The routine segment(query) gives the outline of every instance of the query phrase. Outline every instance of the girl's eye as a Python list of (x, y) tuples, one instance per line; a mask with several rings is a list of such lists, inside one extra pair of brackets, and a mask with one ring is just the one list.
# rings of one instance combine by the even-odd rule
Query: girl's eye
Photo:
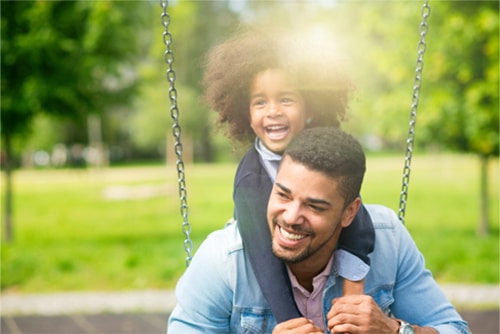
[(281, 99), (282, 103), (287, 104), (289, 104), (293, 102), (294, 101), (290, 98), (286, 97)]
[(258, 106), (264, 106), (266, 102), (264, 101), (266, 100), (257, 100), (253, 102), (253, 105)]

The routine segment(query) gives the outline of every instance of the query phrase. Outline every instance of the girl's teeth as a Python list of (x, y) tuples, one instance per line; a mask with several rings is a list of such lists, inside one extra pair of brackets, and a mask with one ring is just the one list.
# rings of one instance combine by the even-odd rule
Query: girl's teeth
[(270, 132), (277, 131), (285, 131), (287, 128), (284, 126), (270, 126), (266, 127), (266, 130)]

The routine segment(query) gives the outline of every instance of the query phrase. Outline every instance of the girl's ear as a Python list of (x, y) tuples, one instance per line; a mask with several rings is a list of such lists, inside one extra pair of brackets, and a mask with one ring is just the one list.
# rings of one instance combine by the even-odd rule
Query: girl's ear
[(349, 204), (344, 210), (343, 215), (341, 220), (341, 224), (343, 228), (350, 226), (350, 225), (354, 219), (361, 205), (361, 201), (360, 197), (357, 197), (354, 201)]

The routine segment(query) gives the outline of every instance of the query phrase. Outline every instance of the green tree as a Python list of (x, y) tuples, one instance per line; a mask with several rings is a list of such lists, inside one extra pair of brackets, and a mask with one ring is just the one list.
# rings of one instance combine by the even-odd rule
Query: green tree
[[(172, 50), (174, 54), (173, 68), (176, 74), (176, 85), (182, 132), (182, 140), (186, 143), (193, 143), (194, 151), (194, 159), (209, 162), (213, 161), (216, 157), (216, 150), (213, 143), (213, 117), (215, 113), (211, 112), (203, 102), (201, 98), (203, 93), (201, 88), (203, 57), (212, 45), (226, 38), (234, 29), (238, 21), (238, 15), (229, 9), (229, 1), (180, 1), (169, 4), (167, 10), (171, 19), (169, 29), (172, 36)], [(142, 96), (146, 97), (138, 100), (136, 111), (133, 116), (134, 122), (130, 122), (130, 130), (133, 141), (143, 148), (165, 142), (165, 136), (172, 137), (168, 123), (170, 118), (168, 92), (169, 84), (165, 77), (167, 66), (164, 59), (165, 46), (162, 39), (164, 30), (160, 20), (161, 9), (158, 5), (157, 11), (158, 15), (151, 28), (151, 34), (154, 38), (149, 55), (142, 67), (143, 74), (148, 78), (142, 88)]]
[(480, 183), (479, 190), (481, 205), (478, 233), (484, 235), (489, 232), (488, 215), (489, 210), (488, 171), (489, 159), (499, 155), (499, 3), (495, 1), (463, 1), (461, 2), (438, 2), (433, 5), (432, 20), (429, 36), (429, 51), (426, 83), (429, 96), (425, 97), (425, 105), (429, 111), (422, 114), (421, 124), (423, 129), (422, 141), (427, 144), (435, 144), (450, 149), (477, 155), (480, 162)]
[[(499, 155), (499, 5), (497, 1), (440, 1), (430, 2), (431, 14), (428, 20), (428, 29), (416, 133), (416, 148), (437, 148), (472, 154), (479, 156), (481, 181), (479, 188), (481, 208), (478, 230), (480, 234), (488, 234), (488, 161), (492, 158)], [(422, 2), (412, 2), (342, 3), (333, 12), (336, 30), (347, 39), (347, 47), (352, 54), (352, 70), (358, 89), (358, 95), (353, 104), (351, 128), (359, 135), (374, 134), (383, 140), (387, 147), (401, 148), (406, 137), (417, 55)]]
[(84, 124), (89, 114), (101, 115), (114, 106), (127, 105), (136, 90), (136, 76), (134, 72), (134, 65), (140, 55), (144, 53), (140, 31), (145, 22), (149, 3), (143, 2), (37, 1), (1, 1), (1, 82), (2, 96), (1, 105), (3, 166), (5, 171), (6, 182), (4, 236), (6, 240), (12, 239), (12, 186), (11, 177), (16, 154), (14, 142), (20, 140), (29, 133), (32, 121), (37, 114), (44, 113), (74, 119)]

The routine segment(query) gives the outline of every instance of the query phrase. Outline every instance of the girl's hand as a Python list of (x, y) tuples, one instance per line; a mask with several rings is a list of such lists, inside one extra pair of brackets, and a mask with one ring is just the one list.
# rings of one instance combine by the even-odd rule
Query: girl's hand
[(295, 318), (281, 323), (277, 325), (274, 329), (272, 333), (275, 334), (286, 334), (284, 333), (293, 334), (324, 334), (323, 330), (315, 325), (312, 320), (303, 317), (301, 318)]

